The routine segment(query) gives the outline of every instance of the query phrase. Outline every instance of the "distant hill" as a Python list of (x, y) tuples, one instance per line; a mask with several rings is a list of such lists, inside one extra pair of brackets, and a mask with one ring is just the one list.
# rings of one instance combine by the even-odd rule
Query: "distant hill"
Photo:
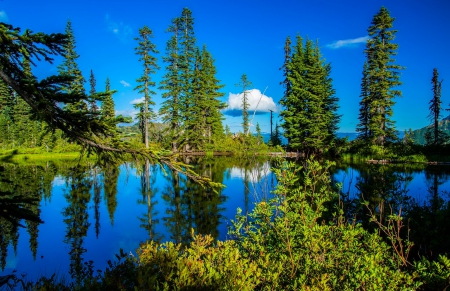
[[(421, 144), (425, 144), (425, 134), (430, 125), (420, 129), (414, 130), (413, 133), (413, 138), (416, 143)], [(448, 134), (450, 134), (450, 115), (441, 120), (439, 123), (439, 129), (447, 133)]]

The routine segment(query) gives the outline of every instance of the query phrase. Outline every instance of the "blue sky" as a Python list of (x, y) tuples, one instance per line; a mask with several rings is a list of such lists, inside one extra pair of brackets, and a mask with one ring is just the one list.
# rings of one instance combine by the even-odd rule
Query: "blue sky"
[[(397, 99), (394, 108), (394, 118), (398, 130), (415, 129), (428, 125), (428, 102), (432, 98), (431, 85), (432, 70), (437, 67), (441, 79), (448, 79), (450, 74), (450, 55), (448, 51), (450, 44), (450, 17), (450, 0), (379, 1), (375, 0), (314, 0), (310, 1), (290, 0), (269, 1), (255, 0), (230, 0), (226, 1), (206, 0), (189, 1), (135, 0), (130, 1), (106, 0), (75, 1), (59, 0), (1, 0), (0, 5), (0, 20), (22, 28), (28, 28), (36, 32), (64, 32), (68, 18), (72, 21), (79, 58), (78, 63), (86, 80), (93, 69), (97, 82), (97, 91), (103, 90), (106, 77), (110, 78), (112, 88), (118, 90), (114, 97), (117, 112), (127, 114), (133, 113), (132, 101), (141, 97), (133, 88), (143, 69), (134, 51), (138, 29), (146, 25), (152, 29), (155, 36), (153, 40), (160, 52), (158, 58), (162, 69), (153, 77), (156, 82), (161, 81), (165, 66), (161, 59), (165, 52), (166, 43), (170, 35), (165, 32), (172, 18), (178, 17), (185, 6), (192, 10), (195, 21), (194, 27), (198, 46), (205, 44), (213, 56), (218, 72), (217, 76), (225, 86), (222, 90), (225, 95), (222, 101), (233, 103), (240, 89), (234, 85), (239, 83), (240, 76), (245, 73), (253, 84), (254, 92), (263, 92), (277, 104), (284, 91), (280, 83), (283, 75), (279, 69), (283, 62), (283, 46), (287, 36), (294, 38), (297, 33), (318, 41), (324, 58), (332, 64), (332, 77), (342, 116), (340, 132), (354, 132), (358, 117), (361, 74), (364, 60), (364, 41), (373, 16), (385, 5), (395, 19), (394, 28), (398, 30), (395, 42), (400, 46), (396, 59), (398, 64), (406, 67), (401, 76), (403, 97)], [(241, 116), (236, 116), (236, 110), (231, 110), (225, 121), (233, 131), (241, 131)], [(56, 58), (55, 66), (41, 65), (33, 70), (41, 78), (56, 73), (56, 66), (61, 60)], [(257, 114), (253, 123), (259, 122), (263, 131), (270, 131), (270, 114)], [(448, 82), (444, 80), (442, 92), (443, 106), (448, 109), (450, 101)], [(157, 94), (154, 98), (157, 111), (162, 101), (161, 92), (157, 90)], [(270, 99), (264, 97), (258, 108), (270, 108)]]

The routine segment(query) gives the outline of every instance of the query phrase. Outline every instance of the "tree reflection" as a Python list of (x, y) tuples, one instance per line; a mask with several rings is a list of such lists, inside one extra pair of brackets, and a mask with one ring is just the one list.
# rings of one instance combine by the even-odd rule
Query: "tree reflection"
[(137, 201), (139, 204), (143, 204), (147, 205), (147, 212), (144, 216), (139, 218), (140, 222), (141, 222), (140, 227), (144, 228), (148, 232), (149, 236), (149, 240), (158, 241), (158, 242), (163, 238), (155, 232), (155, 226), (159, 223), (159, 219), (154, 219), (152, 218), (158, 214), (155, 211), (155, 207), (157, 203), (154, 199), (156, 192), (151, 186), (155, 184), (156, 180), (155, 180), (157, 172), (159, 168), (154, 165), (152, 169), (147, 158), (142, 168), (141, 179), (141, 189), (142, 199)]
[(64, 222), (66, 225), (66, 234), (64, 242), (70, 245), (69, 255), (70, 259), (70, 265), (69, 272), (72, 278), (76, 280), (78, 284), (84, 276), (83, 255), (87, 250), (83, 245), (84, 239), (87, 235), (88, 229), (90, 225), (88, 210), (88, 204), (91, 198), (90, 190), (92, 185), (92, 181), (86, 168), (79, 165), (80, 166), (73, 167), (67, 174), (66, 180), (68, 193), (64, 194), (68, 204), (68, 206), (63, 210)]
[(450, 219), (450, 196), (448, 192), (443, 191), (439, 191), (440, 186), (449, 180), (450, 174), (450, 169), (447, 167), (429, 166), (425, 171), (425, 176), (427, 187), (427, 199), (423, 201), (414, 200), (411, 204), (407, 212), (407, 216), (409, 224), (411, 230), (410, 234), (411, 240), (415, 243), (412, 251), (413, 257), (418, 258), (421, 256), (425, 256), (431, 259), (435, 259), (440, 254), (450, 253), (450, 226), (448, 222)]
[[(5, 267), (8, 247), (11, 243), (16, 254), (19, 236), (19, 227), (25, 227), (30, 236), (29, 247), (35, 260), (38, 247), (38, 225), (44, 222), (40, 218), (40, 207), (39, 203), (43, 194), (49, 195), (49, 190), (51, 187), (51, 181), (47, 178), (55, 172), (49, 171), (45, 172), (44, 168), (40, 166), (22, 166), (11, 164), (0, 165), (0, 264), (3, 271)], [(25, 225), (21, 222), (25, 219)]]
[(112, 226), (114, 223), (114, 216), (117, 206), (117, 187), (118, 179), (120, 172), (119, 165), (111, 164), (107, 164), (103, 169), (103, 178), (104, 194), (104, 198), (106, 202), (109, 215)]
[[(164, 224), (171, 235), (170, 239), (178, 243), (187, 243), (191, 240), (190, 229), (194, 228), (197, 233), (205, 234), (209, 234), (215, 238), (219, 237), (218, 227), (222, 218), (221, 213), (224, 209), (220, 205), (224, 204), (225, 198), (220, 189), (213, 189), (209, 187), (203, 187), (194, 182), (189, 180), (184, 176), (173, 171), (167, 170), (168, 174), (166, 178), (168, 182), (161, 195), (168, 205), (164, 219)], [(183, 161), (192, 163), (195, 171), (210, 178), (215, 182), (223, 183), (226, 163), (219, 163), (220, 159), (209, 160), (205, 158), (200, 158), (189, 157)]]

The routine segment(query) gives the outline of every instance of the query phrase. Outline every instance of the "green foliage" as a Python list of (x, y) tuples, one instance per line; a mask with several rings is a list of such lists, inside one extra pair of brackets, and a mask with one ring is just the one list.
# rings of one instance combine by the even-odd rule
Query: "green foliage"
[(434, 261), (430, 261), (424, 258), (419, 261), (416, 261), (414, 266), (418, 273), (420, 277), (423, 281), (424, 285), (420, 290), (447, 290), (450, 286), (450, 259), (447, 257), (440, 254), (438, 259)]
[(318, 43), (314, 44), (311, 40), (307, 39), (303, 47), (303, 38), (297, 35), (297, 42), (293, 49), (292, 53), (289, 47), (291, 39), (287, 39), (285, 50), (285, 62), (283, 67), (285, 78), (283, 84), (285, 87), (285, 93), (280, 102), (284, 109), (279, 113), (283, 118), (282, 126), (284, 130), (284, 135), (288, 140), (288, 147), (293, 150), (305, 152), (307, 155), (316, 153), (321, 154), (328, 151), (332, 147), (336, 137), (335, 134), (340, 117), (337, 113), (338, 106), (335, 91), (332, 86), (331, 71), (331, 66), (325, 63), (320, 53)]
[[(337, 194), (332, 192), (328, 173), (329, 162), (323, 166), (317, 161), (309, 160), (304, 176), (293, 163), (284, 162), (276, 171), (278, 182), (275, 199), (260, 202), (248, 218), (239, 213), (230, 234), (234, 236), (245, 257), (257, 262), (262, 274), (261, 289), (340, 290), (409, 290), (416, 287), (420, 284), (414, 281), (414, 276), (399, 269), (399, 260), (394, 257), (392, 249), (375, 233), (370, 233), (359, 224), (350, 224), (345, 221), (340, 208), (335, 208), (329, 203), (337, 200)], [(297, 185), (302, 180), (301, 186)]]
[(149, 148), (149, 122), (156, 117), (151, 106), (155, 105), (154, 101), (152, 101), (151, 96), (157, 94), (150, 89), (156, 86), (156, 83), (151, 79), (151, 75), (156, 73), (156, 70), (160, 68), (157, 64), (157, 59), (152, 55), (158, 53), (156, 49), (156, 45), (151, 42), (151, 38), (153, 38), (153, 33), (151, 29), (145, 26), (139, 30), (139, 38), (134, 38), (138, 42), (138, 46), (136, 49), (136, 54), (140, 56), (140, 61), (143, 62), (143, 74), (137, 81), (139, 85), (135, 88), (139, 93), (144, 95), (144, 99), (142, 103), (135, 105), (141, 110), (138, 114), (139, 123), (141, 124), (142, 138), (146, 148)]
[(439, 81), (439, 76), (438, 71), (435, 67), (433, 70), (433, 76), (431, 81), (432, 85), (433, 97), (429, 102), (430, 106), (430, 112), (429, 117), (432, 123), (432, 128), (430, 127), (427, 131), (425, 135), (426, 145), (439, 145), (447, 143), (450, 139), (450, 136), (441, 130), (439, 128), (439, 121), (441, 113), (441, 99), (442, 81), (444, 80)]
[(242, 121), (243, 129), (243, 133), (244, 135), (248, 135), (249, 131), (249, 112), (248, 112), (250, 104), (248, 102), (248, 94), (249, 94), (248, 90), (249, 86), (252, 86), (252, 84), (248, 79), (246, 74), (241, 75), (240, 83), (236, 85), (242, 87), (242, 104), (241, 102), (242, 109), (243, 123)]
[(394, 123), (392, 119), (394, 102), (393, 99), (401, 96), (401, 91), (394, 88), (401, 85), (399, 71), (402, 67), (394, 64), (394, 57), (397, 53), (398, 45), (393, 42), (397, 31), (392, 29), (394, 20), (390, 15), (389, 11), (385, 7), (381, 7), (380, 11), (374, 16), (371, 25), (368, 29), (369, 38), (366, 45), (366, 61), (364, 65), (361, 89), (361, 94), (359, 122), (357, 131), (361, 133), (361, 137), (369, 141), (373, 144), (384, 146), (386, 142), (395, 138), (395, 132)]
[[(65, 51), (63, 55), (64, 59), (63, 63), (58, 67), (60, 74), (67, 76), (71, 78), (71, 82), (67, 86), (63, 86), (62, 90), (70, 94), (83, 95), (85, 94), (84, 84), (85, 80), (80, 70), (76, 61), (79, 57), (75, 50), (76, 44), (74, 33), (72, 27), (71, 21), (69, 19), (66, 26), (65, 33), (67, 37), (67, 42), (64, 46)], [(74, 112), (87, 111), (87, 105), (84, 100), (80, 100), (74, 104), (69, 104), (66, 106), (66, 110)]]

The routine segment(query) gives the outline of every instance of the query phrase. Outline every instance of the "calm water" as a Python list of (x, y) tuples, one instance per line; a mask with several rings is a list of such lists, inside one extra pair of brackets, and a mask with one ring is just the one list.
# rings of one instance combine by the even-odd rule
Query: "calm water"
[[(274, 175), (270, 171), (270, 162), (260, 161), (222, 157), (211, 159), (201, 159), (193, 163), (196, 171), (224, 184), (227, 187), (215, 193), (210, 189), (205, 189), (166, 169), (165, 173), (157, 166), (125, 164), (100, 168), (87, 165), (81, 166), (71, 162), (47, 162), (37, 165), (0, 164), (0, 213), (0, 239), (2, 275), (10, 274), (15, 269), (19, 274), (26, 273), (30, 279), (55, 273), (77, 275), (85, 262), (93, 261), (95, 268), (105, 270), (107, 260), (113, 260), (121, 248), (127, 253), (134, 253), (140, 244), (150, 239), (161, 241), (189, 242), (191, 227), (200, 233), (209, 234), (220, 240), (227, 239), (227, 229), (239, 206), (244, 212), (251, 211), (253, 204), (268, 195), (276, 183)], [(355, 204), (361, 196), (375, 203), (380, 199), (401, 204), (413, 199), (425, 204), (433, 195), (439, 194), (445, 199), (450, 187), (450, 167), (396, 166), (339, 165), (333, 169), (333, 180), (342, 183), (342, 193), (345, 198)]]
[[(239, 160), (223, 157), (208, 161), (204, 159), (196, 162), (196, 171), (226, 185), (226, 187), (216, 193), (210, 189), (205, 189), (166, 169), (164, 174), (160, 167), (129, 164), (104, 167), (81, 166), (67, 162), (57, 164), (49, 162), (40, 165), (28, 166), (6, 164), (0, 165), (0, 188), (3, 193), (1, 198), (10, 198), (13, 194), (19, 204), (12, 205), (0, 202), (1, 208), (8, 209), (9, 216), (0, 217), (0, 237), (2, 276), (16, 270), (19, 274), (26, 273), (30, 279), (55, 273), (76, 275), (81, 270), (84, 263), (92, 260), (96, 269), (105, 269), (108, 260), (113, 260), (121, 248), (127, 253), (134, 253), (139, 244), (148, 240), (188, 242), (190, 238), (190, 229), (194, 228), (198, 233), (209, 234), (218, 239), (227, 239), (227, 228), (239, 207), (246, 211), (252, 210), (254, 201), (269, 193), (275, 180), (267, 161)], [(37, 199), (36, 206), (31, 206), (28, 199)], [(32, 217), (35, 221), (19, 220)]]

